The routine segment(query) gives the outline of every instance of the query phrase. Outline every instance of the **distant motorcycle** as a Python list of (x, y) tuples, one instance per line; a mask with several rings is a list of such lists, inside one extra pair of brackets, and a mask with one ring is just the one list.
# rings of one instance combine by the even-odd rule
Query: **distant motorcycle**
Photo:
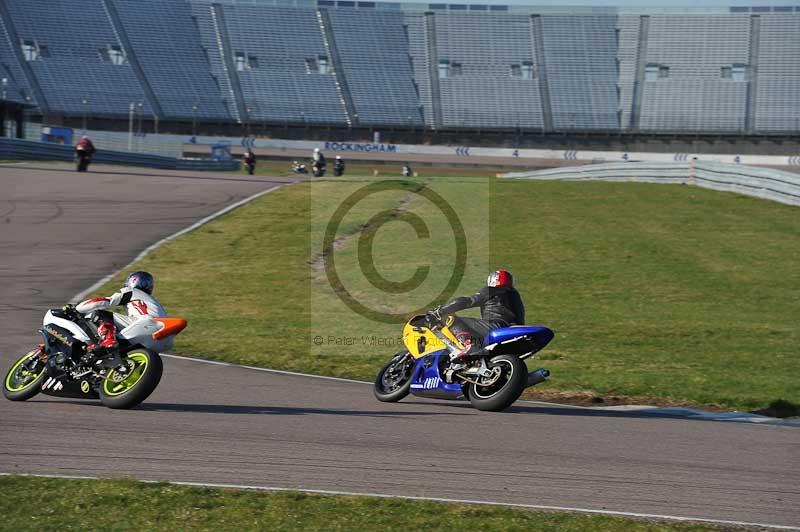
[(88, 168), (92, 158), (92, 154), (78, 146), (76, 149), (75, 156), (76, 170), (79, 172), (86, 172)]
[(297, 161), (293, 161), (292, 166), (292, 172), (296, 174), (308, 174), (308, 172), (307, 167), (303, 164), (301, 164)]
[(251, 152), (245, 153), (244, 159), (245, 167), (249, 175), (253, 175), (255, 169), (256, 163), (255, 156)]
[(343, 175), (345, 170), (345, 164), (343, 160), (339, 157), (337, 157), (334, 162), (334, 176), (335, 176), (339, 177)]
[(314, 162), (312, 165), (312, 173), (314, 177), (323, 177), (326, 172), (326, 164), (318, 162)]
[(444, 323), (432, 323), (429, 316), (419, 315), (410, 319), (404, 327), (402, 337), (405, 349), (394, 355), (379, 372), (374, 382), (374, 394), (381, 402), (398, 402), (410, 393), (418, 396), (445, 399), (467, 398), (476, 409), (488, 411), (501, 411), (512, 405), (526, 388), (547, 380), (551, 373), (543, 367), (529, 373), (524, 359), (532, 356), (547, 345), (554, 336), (553, 330), (542, 326), (516, 326), (493, 329), (484, 340), (485, 355), (464, 363), (452, 364), (450, 354), (463, 351), (465, 347), (450, 329), (456, 318), (449, 315)]
[(87, 350), (87, 345), (99, 342), (95, 325), (72, 307), (68, 307), (48, 310), (43, 320), (42, 334), (44, 342), (15, 362), (6, 374), (3, 383), (3, 393), (7, 399), (14, 401), (26, 401), (41, 392), (50, 395), (83, 399), (100, 399), (105, 406), (115, 409), (129, 409), (141, 403), (155, 390), (161, 379), (163, 368), (159, 353), (171, 348), (175, 336), (186, 327), (187, 322), (179, 318), (142, 318), (118, 331), (119, 355), (99, 354)]

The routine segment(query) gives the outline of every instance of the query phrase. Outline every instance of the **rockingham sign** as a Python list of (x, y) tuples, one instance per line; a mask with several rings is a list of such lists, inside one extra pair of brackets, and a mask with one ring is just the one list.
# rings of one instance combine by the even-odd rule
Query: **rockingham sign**
[(376, 152), (397, 153), (397, 145), (392, 144), (374, 143), (362, 143), (340, 142), (334, 142), (326, 141), (324, 145), (324, 150), (335, 151), (360, 152)]

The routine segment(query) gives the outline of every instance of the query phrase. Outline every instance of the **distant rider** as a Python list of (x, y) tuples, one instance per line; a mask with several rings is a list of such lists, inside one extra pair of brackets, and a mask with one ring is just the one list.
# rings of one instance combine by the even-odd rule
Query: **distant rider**
[(413, 171), (409, 163), (405, 163), (402, 168), (401, 173), (403, 177), (409, 177), (413, 176)]
[(318, 177), (320, 176), (324, 176), (326, 168), (326, 160), (324, 155), (319, 148), (315, 148), (312, 156), (313, 160), (312, 167), (314, 175)]
[(317, 164), (322, 167), (326, 167), (326, 160), (324, 155), (319, 148), (315, 148), (313, 152), (312, 157), (313, 163)]
[(452, 354), (451, 359), (462, 361), (483, 354), (482, 341), (492, 329), (525, 324), (525, 311), (521, 296), (515, 288), (512, 273), (501, 269), (489, 274), (486, 286), (474, 295), (466, 297), (458, 297), (429, 312), (429, 318), (441, 323), (444, 317), (469, 308), (481, 307), (481, 319), (465, 317), (456, 317), (450, 328), (465, 347), (464, 351)]
[(336, 156), (334, 163), (334, 176), (342, 176), (345, 171), (345, 163), (341, 156)]
[[(97, 332), (99, 336), (99, 342), (88, 346), (87, 351), (101, 355), (109, 354), (116, 358), (118, 357), (118, 342), (116, 336), (118, 329), (125, 328), (144, 316), (157, 317), (166, 317), (166, 313), (163, 307), (152, 294), (154, 286), (154, 278), (149, 272), (137, 271), (128, 275), (123, 288), (108, 297), (94, 297), (81, 302), (74, 308), (77, 312), (88, 315), (89, 319), (97, 326)], [(105, 310), (116, 306), (126, 306), (127, 316)]]
[(84, 135), (80, 138), (78, 142), (75, 146), (75, 151), (85, 153), (90, 157), (96, 150), (89, 136)]
[(256, 163), (256, 157), (254, 153), (248, 148), (243, 155), (243, 159), (245, 163), (247, 170), (250, 175), (253, 175), (255, 169)]

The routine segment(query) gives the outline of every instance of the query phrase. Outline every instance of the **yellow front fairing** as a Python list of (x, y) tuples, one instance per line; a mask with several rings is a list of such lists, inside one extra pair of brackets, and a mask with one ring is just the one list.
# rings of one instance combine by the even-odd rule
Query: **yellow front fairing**
[[(418, 315), (410, 319), (404, 327), (402, 336), (404, 344), (411, 355), (415, 358), (419, 358), (426, 355), (446, 348), (446, 345), (427, 327), (424, 316)], [(450, 328), (454, 320), (454, 316), (448, 316), (445, 324), (442, 329), (444, 336), (459, 348), (463, 350), (464, 346), (456, 339)]]

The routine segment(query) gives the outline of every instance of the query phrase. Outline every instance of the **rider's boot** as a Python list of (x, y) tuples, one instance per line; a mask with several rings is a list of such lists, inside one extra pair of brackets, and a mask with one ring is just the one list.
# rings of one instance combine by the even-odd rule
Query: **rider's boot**
[(124, 366), (124, 362), (121, 357), (119, 351), (117, 337), (116, 339), (117, 328), (113, 322), (104, 322), (99, 325), (97, 330), (99, 337), (99, 343), (88, 345), (87, 351), (105, 359), (102, 365), (109, 368), (116, 368)]

